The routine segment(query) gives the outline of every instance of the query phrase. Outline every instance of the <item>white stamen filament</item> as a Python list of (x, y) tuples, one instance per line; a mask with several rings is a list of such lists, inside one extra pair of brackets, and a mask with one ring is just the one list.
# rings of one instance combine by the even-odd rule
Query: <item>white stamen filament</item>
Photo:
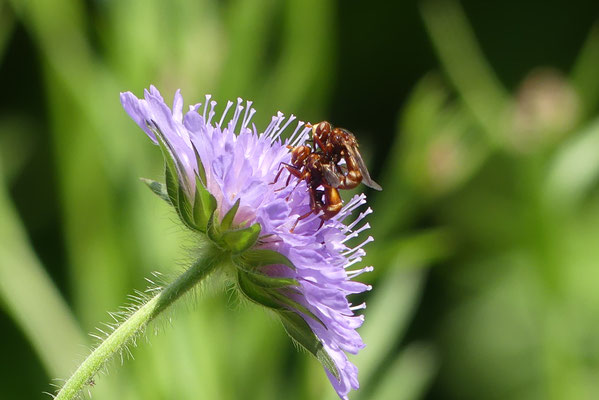
[(310, 128), (305, 127), (292, 145), (294, 147), (298, 146), (300, 143), (304, 143), (309, 137)]
[(260, 137), (267, 136), (269, 136), (271, 131), (278, 120), (278, 118), (277, 116), (273, 116), (270, 123), (264, 131), (264, 132), (260, 134)]
[(359, 250), (365, 245), (375, 240), (374, 239), (372, 236), (369, 236), (368, 238), (358, 245), (352, 249), (349, 250), (343, 253), (342, 254), (342, 255), (347, 256)]
[(352, 279), (361, 274), (366, 272), (370, 272), (374, 270), (375, 269), (371, 266), (367, 266), (369, 267), (365, 267), (358, 270), (347, 271), (348, 276), (351, 280)]
[[(347, 235), (345, 239), (340, 242), (343, 243), (353, 238), (358, 236), (359, 234), (365, 230), (370, 228), (370, 227), (369, 223), (365, 223), (363, 226), (356, 230), (351, 233), (352, 234)], [(357, 220), (350, 226), (348, 226), (348, 231), (350, 231), (353, 226), (357, 221)]]
[[(243, 126), (246, 129), (250, 129), (246, 126), (251, 122), (251, 120), (256, 112), (256, 110), (252, 108), (253, 109), (250, 109), (248, 117)], [(256, 133), (257, 130), (254, 124), (252, 124), (253, 128), (253, 132)]]
[(277, 118), (276, 123), (272, 131), (273, 132), (270, 132), (268, 136), (272, 139), (279, 129), (279, 127), (281, 123), (285, 118), (284, 119), (284, 114), (279, 111), (277, 113)]
[(211, 98), (211, 95), (206, 93), (205, 98), (204, 108), (203, 117), (206, 122), (206, 117), (207, 109), (209, 102)]
[(353, 265), (357, 263), (362, 261), (363, 260), (359, 257), (357, 257), (345, 264), (346, 265), (342, 268), (347, 269)]
[(291, 136), (286, 140), (286, 144), (289, 144), (293, 142), (297, 134), (300, 130), (300, 129), (304, 124), (304, 122), (302, 121), (298, 121), (295, 129)]
[(360, 304), (355, 306), (349, 306), (350, 310), (354, 311), (362, 309), (366, 309), (366, 303), (364, 302)]
[(229, 101), (228, 101), (225, 109), (217, 126), (220, 127), (222, 127), (224, 120), (230, 108), (233, 104), (233, 102)]
[(353, 212), (356, 208), (360, 206), (366, 202), (364, 194), (360, 194), (362, 195), (353, 198), (344, 206), (340, 212), (336, 217), (336, 219), (340, 222), (341, 222)]
[(235, 134), (235, 131), (240, 114), (244, 107), (241, 104), (243, 100), (239, 97), (237, 100), (237, 106), (236, 106), (233, 118), (229, 121), (228, 128), (231, 132)]
[(242, 123), (241, 130), (245, 129), (249, 121), (247, 118), (249, 113), (251, 109), (252, 101), (246, 101), (245, 111), (244, 116), (242, 120)]
[(290, 123), (296, 119), (296, 116), (292, 114), (291, 114), (287, 121), (283, 126), (278, 132), (276, 135), (273, 135), (271, 144), (272, 143), (277, 140), (280, 136), (285, 130), (289, 125)]
[(209, 114), (207, 123), (210, 124), (211, 124), (212, 118), (213, 118), (215, 114), (215, 110), (214, 109), (217, 103), (216, 101), (211, 101), (210, 104), (210, 110), (208, 114)]

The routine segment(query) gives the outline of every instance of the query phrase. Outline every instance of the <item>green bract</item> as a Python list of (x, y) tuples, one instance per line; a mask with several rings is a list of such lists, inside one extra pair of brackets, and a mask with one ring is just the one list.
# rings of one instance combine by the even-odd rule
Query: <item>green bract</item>
[(283, 276), (273, 276), (264, 272), (265, 267), (281, 265), (295, 271), (295, 266), (287, 257), (273, 250), (259, 247), (261, 228), (257, 222), (249, 226), (235, 226), (234, 222), (240, 203), (239, 198), (222, 218), (218, 215), (216, 198), (206, 189), (206, 174), (196, 149), (194, 148), (197, 161), (198, 171), (195, 176), (195, 190), (193, 194), (187, 179), (172, 150), (157, 128), (151, 127), (157, 138), (165, 161), (165, 185), (149, 179), (141, 178), (154, 193), (174, 207), (182, 222), (191, 230), (202, 235), (225, 254), (235, 269), (236, 286), (243, 295), (251, 301), (272, 310), (278, 314), (286, 331), (295, 342), (315, 356), (323, 366), (339, 379), (339, 372), (331, 357), (325, 350), (321, 342), (300, 314), (307, 316), (326, 328), (325, 324), (312, 312), (303, 305), (294, 300), (291, 295), (302, 295), (297, 289), (299, 285), (296, 279)]

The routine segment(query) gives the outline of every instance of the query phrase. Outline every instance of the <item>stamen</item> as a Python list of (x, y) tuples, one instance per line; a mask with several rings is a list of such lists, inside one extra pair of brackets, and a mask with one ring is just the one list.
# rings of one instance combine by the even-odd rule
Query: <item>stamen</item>
[(283, 126), (278, 132), (277, 134), (273, 136), (272, 141), (274, 144), (274, 141), (278, 139), (280, 136), (285, 130), (289, 125), (290, 123), (296, 119), (296, 116), (292, 114), (291, 114), (287, 121)]
[[(254, 115), (256, 111), (256, 110), (252, 108), (249, 113), (247, 120), (244, 123), (243, 127), (247, 129), (250, 129), (246, 127), (250, 122)], [(254, 124), (253, 126), (253, 130), (255, 134), (256, 131), (256, 128)]]
[(355, 306), (351, 306), (348, 308), (352, 311), (354, 311), (362, 309), (366, 309), (366, 303), (364, 302), (360, 304)]
[[(345, 210), (342, 210), (342, 212), (338, 219), (340, 221), (344, 221), (355, 209), (359, 207), (365, 203), (365, 201), (362, 201), (357, 204), (355, 204), (350, 208), (348, 212), (345, 212)], [(373, 212), (370, 208), (359, 214), (357, 218), (348, 226), (353, 226), (352, 224), (357, 221), (359, 222), (363, 218)]]
[(271, 139), (273, 138), (278, 130), (281, 123), (284, 119), (284, 115), (282, 112), (278, 111), (277, 114), (277, 121), (275, 126), (274, 127), (272, 132), (270, 132), (269, 137), (270, 135)]
[(206, 121), (206, 114), (208, 105), (211, 98), (211, 96), (210, 94), (206, 94), (205, 97), (206, 100), (205, 103), (203, 115), (204, 121)]
[(215, 114), (215, 110), (214, 109), (217, 104), (217, 102), (215, 101), (211, 101), (210, 104), (209, 118), (208, 119), (207, 124), (211, 124), (212, 119)]
[(242, 122), (242, 124), (241, 129), (245, 129), (247, 126), (248, 121), (249, 123), (248, 114), (249, 114), (251, 119), (251, 116), (250, 111), (252, 110), (251, 107), (251, 106), (253, 102), (248, 100), (247, 102), (246, 100), (246, 106), (244, 116)]
[(366, 196), (363, 194), (358, 195), (360, 196), (355, 197), (356, 201), (350, 205), (348, 202), (348, 204), (344, 209), (343, 211), (348, 212), (352, 212), (358, 207), (366, 203)]
[(189, 105), (189, 109), (190, 113), (192, 111), (196, 111), (201, 107), (203, 103), (197, 103), (193, 105)]
[(372, 211), (369, 207), (368, 209), (358, 215), (358, 216), (352, 223), (347, 226), (344, 226), (345, 230), (344, 229), (344, 233), (351, 231), (356, 224), (357, 224), (364, 218), (368, 215), (372, 213)]
[(355, 247), (354, 248), (340, 254), (344, 255), (342, 256), (347, 256), (358, 251), (359, 250), (365, 245), (375, 240), (374, 239), (372, 236), (370, 236), (360, 244)]
[[(346, 236), (347, 237), (340, 242), (343, 243), (353, 238), (358, 236), (359, 234), (365, 230), (370, 228), (370, 227), (369, 223), (365, 223), (364, 225), (355, 231), (350, 234)], [(351, 228), (358, 222), (357, 218), (351, 225), (347, 227), (348, 231), (351, 231)]]
[(291, 145), (294, 146), (294, 147), (306, 141), (309, 137), (309, 132), (312, 130), (309, 128), (305, 127), (301, 132), (294, 144)]
[(371, 272), (375, 269), (371, 266), (368, 266), (357, 270), (347, 271), (347, 274), (350, 279), (352, 279), (366, 272)]
[(269, 135), (274, 126), (277, 122), (278, 119), (277, 116), (273, 116), (270, 123), (262, 134), (260, 134), (260, 137), (267, 136)]
[(357, 263), (362, 261), (362, 258), (360, 257), (358, 257), (353, 259), (347, 263), (345, 265), (343, 268), (346, 269)]
[(304, 122), (302, 121), (298, 121), (297, 125), (294, 131), (290, 137), (286, 140), (286, 144), (288, 144), (292, 142), (296, 136), (300, 129), (304, 124)]
[(363, 249), (358, 249), (358, 250), (354, 252), (354, 253), (347, 256), (348, 261), (349, 260), (352, 260), (356, 258), (365, 256), (366, 254), (365, 250)]
[(218, 124), (218, 127), (222, 127), (222, 125), (227, 114), (230, 108), (233, 104), (233, 102), (232, 101), (228, 101), (225, 109)]
[(241, 104), (243, 100), (239, 97), (237, 100), (237, 107), (236, 107), (234, 115), (232, 119), (229, 123), (228, 127), (230, 131), (230, 132), (235, 133), (235, 129), (240, 115), (244, 107)]
[(342, 208), (336, 219), (339, 221), (343, 221), (353, 210), (365, 202), (365, 196), (366, 195), (362, 194), (358, 196), (355, 196)]

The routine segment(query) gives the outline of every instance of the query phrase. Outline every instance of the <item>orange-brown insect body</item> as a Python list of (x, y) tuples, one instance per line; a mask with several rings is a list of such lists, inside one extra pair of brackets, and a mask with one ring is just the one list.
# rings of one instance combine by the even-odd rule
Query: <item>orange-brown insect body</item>
[[(315, 144), (330, 162), (327, 173), (325, 173), (328, 183), (334, 187), (341, 189), (351, 189), (356, 187), (362, 182), (373, 189), (382, 190), (382, 188), (371, 178), (364, 162), (358, 149), (359, 145), (354, 135), (350, 132), (342, 128), (334, 128), (328, 121), (324, 121), (312, 126), (314, 144)], [(345, 160), (345, 171), (339, 164), (341, 160)]]
[[(375, 189), (381, 190), (380, 186), (371, 179), (359, 152), (357, 141), (352, 133), (342, 128), (333, 128), (329, 122), (323, 121), (312, 126), (314, 148), (304, 145), (294, 147), (288, 146), (291, 150), (291, 164), (283, 163), (275, 178), (274, 183), (279, 179), (281, 172), (285, 169), (290, 173), (285, 186), (289, 185), (292, 176), (298, 178), (297, 186), (302, 180), (307, 183), (310, 196), (310, 211), (298, 218), (291, 230), (292, 232), (299, 222), (314, 213), (321, 214), (322, 223), (338, 214), (343, 205), (338, 189), (353, 189), (362, 182)], [(343, 159), (346, 165), (339, 165)]]

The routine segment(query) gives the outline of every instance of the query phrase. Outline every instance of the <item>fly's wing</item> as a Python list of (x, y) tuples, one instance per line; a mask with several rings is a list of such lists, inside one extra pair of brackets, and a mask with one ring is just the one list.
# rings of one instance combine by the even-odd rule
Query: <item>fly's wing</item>
[(379, 191), (383, 188), (371, 178), (368, 171), (366, 166), (360, 154), (355, 145), (347, 143), (346, 148), (349, 154), (356, 162), (362, 175), (362, 182), (367, 186)]
[[(348, 170), (345, 164), (335, 164), (335, 166), (337, 169), (337, 171), (343, 175), (347, 175)], [(345, 162), (342, 158), (341, 162)]]
[(342, 182), (341, 181), (336, 173), (334, 168), (335, 168), (334, 164), (322, 164), (322, 171), (325, 182), (330, 186), (336, 188), (340, 186)]
[(357, 146), (357, 141), (354, 134), (348, 130), (344, 128), (335, 128), (342, 132), (350, 138), (349, 140), (352, 142), (353, 142), (354, 146)]

